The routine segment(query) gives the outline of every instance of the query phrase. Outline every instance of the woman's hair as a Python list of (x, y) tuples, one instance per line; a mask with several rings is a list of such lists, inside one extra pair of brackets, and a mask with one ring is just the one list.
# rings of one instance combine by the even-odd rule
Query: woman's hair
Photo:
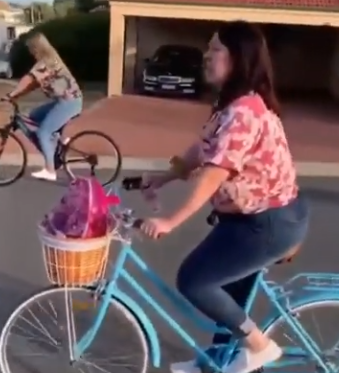
[(69, 70), (56, 50), (50, 43), (44, 34), (37, 32), (35, 32), (26, 39), (26, 44), (28, 48), (33, 48), (36, 52), (35, 57), (38, 62), (42, 62), (48, 68), (52, 69), (56, 67), (60, 67), (67, 72), (71, 74)]
[(232, 62), (232, 69), (230, 75), (223, 85), (219, 95), (215, 110), (220, 110), (224, 108), (236, 99), (252, 91), (258, 93), (262, 98), (268, 109), (279, 115), (279, 105), (274, 90), (271, 60), (265, 39), (259, 28), (251, 23), (243, 21), (234, 21), (223, 24), (218, 31), (218, 36), (220, 41), (229, 51)]

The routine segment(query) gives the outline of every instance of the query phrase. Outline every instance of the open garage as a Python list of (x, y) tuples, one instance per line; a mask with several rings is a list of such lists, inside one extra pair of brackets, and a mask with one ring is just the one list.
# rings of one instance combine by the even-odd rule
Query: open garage
[[(120, 146), (124, 155), (143, 157), (168, 157), (185, 149), (194, 140), (198, 128), (202, 125), (210, 110), (209, 103), (152, 98), (148, 96), (124, 94), (136, 92), (145, 64), (145, 59), (150, 57), (159, 46), (166, 44), (185, 44), (204, 49), (205, 44), (220, 21), (244, 19), (260, 24), (266, 35), (272, 56), (276, 81), (283, 108), (283, 123), (291, 143), (292, 152), (298, 160), (313, 161), (336, 161), (338, 154), (337, 146), (339, 137), (339, 105), (339, 14), (337, 10), (338, 0), (293, 0), (293, 8), (288, 0), (237, 0), (219, 0), (217, 5), (210, 3), (217, 0), (181, 0), (145, 1), (114, 1), (110, 2), (111, 25), (110, 40), (108, 94), (111, 98), (103, 101), (80, 120), (82, 128), (87, 125), (91, 128), (95, 120), (96, 127), (108, 130)], [(155, 150), (150, 144), (155, 137), (159, 146)], [(235, 3), (248, 5), (235, 7)]]
[[(336, 82), (338, 78), (338, 57), (336, 49), (339, 39), (339, 33), (334, 27), (325, 26), (285, 25), (271, 24), (260, 24), (266, 36), (271, 54), (274, 68), (277, 89), (281, 94), (291, 97), (303, 95), (312, 96), (321, 96), (336, 92)], [(150, 18), (140, 18), (135, 17), (127, 19), (126, 48), (124, 66), (123, 93), (139, 93), (143, 84), (143, 71), (147, 71), (147, 59), (152, 58), (159, 48), (181, 46), (196, 48), (203, 52), (212, 34), (218, 27), (218, 22), (208, 21)], [(130, 42), (128, 28), (136, 28), (136, 47), (128, 47)], [(169, 69), (166, 73), (173, 76), (176, 72)], [(157, 75), (149, 78), (157, 79)], [(185, 65), (185, 60), (180, 62)], [(148, 87), (153, 88), (154, 84)]]
[[(338, 79), (339, 37), (339, 13), (327, 10), (288, 9), (268, 8), (238, 8), (220, 5), (214, 6), (206, 3), (196, 4), (187, 4), (163, 2), (112, 2), (111, 4), (111, 30), (109, 88), (109, 95), (117, 95), (135, 92), (142, 78), (142, 73), (145, 66), (145, 59), (152, 57), (157, 48), (163, 45), (185, 45), (198, 48), (203, 51), (210, 36), (217, 27), (219, 21), (234, 19), (246, 19), (261, 24), (265, 32), (272, 55), (278, 89), (284, 91), (296, 93), (301, 92), (315, 92), (330, 91), (336, 94), (336, 83)], [(330, 6), (335, 5), (328, 0)], [(310, 2), (317, 0), (304, 0)], [(322, 1), (323, 7), (326, 1)]]

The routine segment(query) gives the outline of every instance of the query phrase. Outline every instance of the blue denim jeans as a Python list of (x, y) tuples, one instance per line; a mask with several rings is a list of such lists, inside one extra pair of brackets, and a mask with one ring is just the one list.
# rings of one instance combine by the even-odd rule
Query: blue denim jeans
[(177, 276), (177, 288), (195, 307), (218, 324), (227, 328), (239, 338), (249, 334), (255, 325), (243, 309), (246, 299), (242, 299), (241, 305), (231, 296), (237, 294), (237, 289), (242, 291), (242, 296), (248, 296), (258, 271), (273, 264), (286, 256), (289, 250), (303, 241), (307, 232), (309, 216), (308, 204), (300, 195), (286, 207), (273, 208), (257, 214), (220, 214), (218, 224), (202, 242), (188, 256), (180, 266)]
[(45, 159), (46, 164), (48, 168), (53, 169), (54, 167), (54, 155), (56, 148), (56, 143), (54, 133), (59, 130), (73, 117), (81, 113), (82, 109), (82, 98), (77, 98), (73, 99), (58, 99), (48, 103), (46, 103), (32, 110), (30, 114), (30, 118), (37, 123), (38, 127), (36, 134), (39, 142), (40, 148)]

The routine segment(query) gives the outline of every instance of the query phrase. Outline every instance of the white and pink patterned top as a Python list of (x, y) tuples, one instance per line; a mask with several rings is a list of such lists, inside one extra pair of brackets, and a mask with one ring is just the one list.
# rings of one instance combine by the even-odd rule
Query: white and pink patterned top
[(213, 164), (226, 169), (230, 172), (230, 177), (224, 181), (211, 200), (213, 206), (217, 211), (224, 212), (256, 213), (274, 207), (284, 206), (296, 197), (298, 190), (296, 182), (296, 171), (281, 121), (275, 114), (268, 110), (261, 97), (256, 94), (249, 94), (238, 99), (224, 110), (214, 114), (204, 128), (200, 143), (195, 145), (197, 152), (192, 151), (194, 147), (186, 153), (189, 158), (196, 152), (197, 160), (200, 165)]

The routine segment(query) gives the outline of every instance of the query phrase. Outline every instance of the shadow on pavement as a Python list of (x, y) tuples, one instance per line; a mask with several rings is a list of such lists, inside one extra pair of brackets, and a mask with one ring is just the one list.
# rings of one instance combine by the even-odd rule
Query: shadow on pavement
[(0, 318), (0, 329), (7, 320), (10, 315), (19, 304), (30, 296), (37, 287), (33, 285), (6, 274), (0, 274), (0, 297), (1, 301)]

